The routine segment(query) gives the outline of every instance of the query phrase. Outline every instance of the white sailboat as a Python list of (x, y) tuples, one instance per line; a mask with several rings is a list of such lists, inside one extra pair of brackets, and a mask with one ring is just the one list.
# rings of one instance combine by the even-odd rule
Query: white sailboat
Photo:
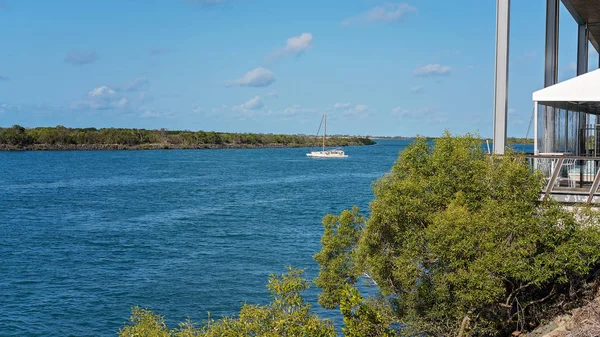
[(324, 113), (324, 118), (323, 116), (324, 124), (324, 129), (323, 138), (322, 151), (310, 151), (312, 152), (306, 154), (306, 156), (316, 158), (348, 158), (348, 154), (347, 156), (342, 149), (335, 149), (327, 150), (325, 149), (326, 131), (326, 113)]

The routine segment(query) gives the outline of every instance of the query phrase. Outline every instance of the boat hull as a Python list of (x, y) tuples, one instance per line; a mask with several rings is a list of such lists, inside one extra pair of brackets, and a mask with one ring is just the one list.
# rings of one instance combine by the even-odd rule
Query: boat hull
[(346, 155), (342, 152), (318, 151), (314, 151), (310, 153), (305, 154), (307, 155), (306, 156), (314, 158), (346, 158), (349, 156), (347, 155)]

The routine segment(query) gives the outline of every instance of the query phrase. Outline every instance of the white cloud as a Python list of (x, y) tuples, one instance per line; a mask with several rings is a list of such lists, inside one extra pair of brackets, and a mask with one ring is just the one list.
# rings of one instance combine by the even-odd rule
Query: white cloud
[(286, 108), (274, 110), (263, 107), (254, 109), (250, 109), (250, 107), (257, 103), (251, 101), (256, 101), (256, 96), (243, 104), (232, 106), (223, 105), (222, 107), (212, 109), (212, 115), (227, 118), (234, 118), (237, 120), (242, 120), (250, 118), (266, 118), (282, 120), (293, 120), (299, 123), (304, 123), (308, 122), (314, 124), (316, 119), (321, 117), (322, 109), (303, 107), (299, 105), (293, 105)]
[(343, 109), (348, 108), (353, 104), (349, 103), (337, 103), (335, 104), (334, 105), (334, 109)]
[(362, 112), (367, 111), (368, 107), (369, 106), (365, 105), (359, 104), (360, 105), (356, 105), (354, 109), (359, 112)]
[(451, 67), (438, 64), (429, 64), (417, 68), (413, 71), (413, 75), (417, 77), (423, 77), (440, 76), (449, 75), (451, 71)]
[(204, 108), (200, 106), (195, 107), (192, 111), (192, 112), (196, 113), (200, 113), (204, 112)]
[(420, 85), (410, 88), (410, 91), (413, 93), (423, 93), (425, 88), (424, 86)]
[(143, 107), (141, 107), (137, 110), (141, 112), (140, 114), (130, 114), (130, 116), (136, 116), (140, 118), (155, 118), (164, 117), (169, 118), (174, 116), (174, 114), (173, 113), (169, 111), (165, 112), (157, 112), (155, 109)]
[(297, 55), (307, 50), (311, 47), (313, 40), (312, 34), (308, 33), (304, 33), (300, 35), (292, 37), (288, 39), (285, 47), (278, 49), (274, 51), (269, 55), (268, 60), (272, 60), (288, 55)]
[(240, 105), (234, 107), (234, 110), (239, 110), (243, 111), (252, 110), (256, 110), (262, 108), (264, 105), (260, 97), (261, 96), (255, 96), (244, 103)]
[(390, 3), (375, 7), (357, 16), (346, 19), (341, 23), (344, 25), (350, 25), (356, 23), (364, 23), (381, 22), (388, 23), (400, 21), (408, 14), (417, 12), (417, 8), (405, 3), (395, 4)]
[(108, 97), (116, 94), (114, 90), (104, 85), (93, 89), (88, 93), (89, 98), (90, 97)]
[(269, 92), (266, 96), (268, 97), (277, 98), (279, 96), (278, 92), (274, 91)]
[(85, 109), (98, 110), (123, 109), (128, 106), (129, 102), (127, 98), (120, 95), (113, 89), (105, 85), (95, 88), (88, 92), (87, 99), (75, 102), (71, 104), (71, 108), (77, 110)]
[(426, 107), (415, 109), (408, 109), (398, 106), (394, 108), (393, 107), (391, 115), (393, 116), (402, 118), (404, 120), (411, 122), (419, 121), (434, 124), (442, 124), (448, 122), (448, 114), (434, 111), (431, 107)]
[[(331, 117), (335, 119), (341, 116), (352, 117), (364, 118), (368, 116), (371, 111), (367, 105), (361, 104), (356, 104), (356, 105), (349, 103), (335, 103), (333, 106), (333, 111)], [(330, 111), (332, 110), (328, 109)]]
[(242, 78), (225, 82), (226, 86), (238, 86), (261, 87), (265, 87), (270, 85), (276, 80), (275, 76), (273, 72), (267, 69), (262, 67), (257, 68), (252, 70), (245, 74)]

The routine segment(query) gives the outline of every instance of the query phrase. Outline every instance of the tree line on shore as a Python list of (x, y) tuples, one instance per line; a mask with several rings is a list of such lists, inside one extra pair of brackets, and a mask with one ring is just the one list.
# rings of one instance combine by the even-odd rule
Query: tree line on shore
[[(513, 137), (507, 137), (507, 144), (533, 144), (534, 142), (533, 138)], [(379, 139), (402, 140), (414, 140), (420, 138), (424, 138), (416, 135), (416, 137), (412, 136), (376, 136), (372, 139)], [(427, 141), (434, 141), (439, 137), (424, 137)], [(482, 141), (488, 141), (493, 144), (493, 139), (487, 138)]]
[[(566, 208), (552, 200), (540, 200), (540, 193), (546, 182), (541, 172), (532, 172), (524, 158), (509, 151), (503, 157), (487, 156), (481, 146), (483, 139), (471, 136), (454, 137), (447, 133), (432, 143), (423, 138), (416, 139), (402, 152), (389, 173), (374, 183), (374, 197), (367, 218), (357, 207), (323, 217), (324, 232), (321, 241), (321, 251), (314, 256), (321, 268), (314, 282), (321, 290), (318, 301), (322, 307), (339, 310), (343, 317), (342, 332), (345, 337), (382, 336), (518, 336), (531, 331), (544, 322), (590, 301), (598, 294), (600, 281), (600, 212), (586, 207)], [(309, 285), (300, 271), (291, 269), (284, 275), (270, 277), (268, 287), (272, 294), (272, 302), (266, 305), (244, 305), (238, 315), (196, 324), (189, 320), (172, 329), (167, 328), (163, 317), (145, 309), (134, 308), (130, 321), (119, 332), (120, 337), (143, 336), (339, 336), (332, 322), (317, 316), (300, 295)], [(377, 289), (374, 297), (364, 296), (365, 281)], [(576, 336), (598, 336), (584, 333)]]
[[(63, 126), (27, 128), (17, 125), (7, 128), (0, 128), (0, 144), (8, 148), (62, 148), (94, 146), (101, 149), (103, 145), (118, 145), (123, 148), (185, 148), (240, 147), (309, 147), (318, 143), (314, 136), (277, 134), (236, 133), (194, 131), (180, 131), (161, 129), (157, 130), (110, 128), (68, 128)], [(367, 137), (355, 137), (329, 136), (327, 140), (327, 146), (371, 145), (376, 143)]]

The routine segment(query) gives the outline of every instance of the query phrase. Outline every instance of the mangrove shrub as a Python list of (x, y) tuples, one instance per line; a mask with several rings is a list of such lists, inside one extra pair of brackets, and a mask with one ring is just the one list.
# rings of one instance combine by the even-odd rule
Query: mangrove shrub
[[(510, 153), (502, 157), (489, 156), (482, 151), (481, 139), (470, 135), (454, 137), (447, 133), (432, 144), (419, 138), (403, 151), (389, 173), (374, 184), (375, 199), (370, 203), (370, 216), (365, 220), (356, 209), (344, 211), (338, 216), (328, 215), (323, 219), (325, 230), (322, 240), (322, 250), (314, 256), (322, 267), (315, 283), (323, 290), (318, 301), (327, 308), (346, 305), (349, 297), (356, 298), (362, 277), (376, 284), (381, 296), (379, 300), (363, 304), (371, 307), (361, 322), (368, 331), (368, 325), (386, 321), (396, 334), (436, 336), (470, 335), (477, 336), (503, 334), (532, 329), (549, 315), (563, 310), (582, 297), (583, 286), (594, 265), (600, 258), (600, 231), (597, 214), (589, 210), (568, 210), (555, 202), (539, 200), (545, 179), (538, 173), (532, 173), (523, 156)], [(367, 317), (381, 317), (380, 322), (374, 322)], [(374, 335), (390, 335), (388, 331)]]

